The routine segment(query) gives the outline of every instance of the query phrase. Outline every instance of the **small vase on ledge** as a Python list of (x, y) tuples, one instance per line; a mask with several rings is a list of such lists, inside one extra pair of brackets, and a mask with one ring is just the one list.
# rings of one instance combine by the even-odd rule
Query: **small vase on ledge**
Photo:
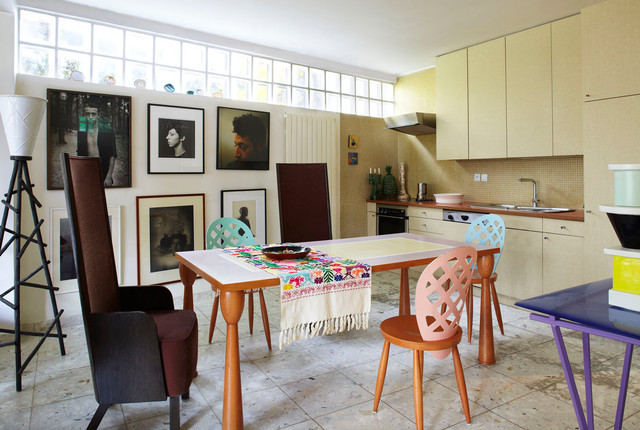
[(406, 180), (405, 167), (404, 162), (400, 162), (400, 192), (398, 198), (399, 201), (409, 201), (411, 196), (407, 193), (406, 188)]
[(389, 165), (385, 166), (386, 174), (383, 179), (382, 184), (382, 195), (384, 199), (395, 199), (398, 194), (398, 188), (395, 177), (391, 174), (391, 170), (393, 168)]

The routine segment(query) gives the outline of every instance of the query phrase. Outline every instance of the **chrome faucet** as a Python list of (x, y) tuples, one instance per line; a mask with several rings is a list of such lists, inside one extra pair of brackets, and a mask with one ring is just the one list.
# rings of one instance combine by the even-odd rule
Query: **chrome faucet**
[(537, 208), (537, 204), (541, 201), (537, 198), (537, 193), (536, 184), (535, 180), (530, 178), (519, 178), (518, 182), (532, 182), (533, 184), (533, 193), (532, 206)]

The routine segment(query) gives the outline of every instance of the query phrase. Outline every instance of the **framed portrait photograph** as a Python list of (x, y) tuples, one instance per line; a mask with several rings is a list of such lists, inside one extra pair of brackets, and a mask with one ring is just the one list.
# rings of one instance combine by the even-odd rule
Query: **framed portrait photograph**
[(270, 122), (270, 113), (241, 109), (218, 107), (217, 128), (217, 169), (254, 170), (269, 170)]
[(148, 104), (148, 174), (156, 173), (179, 174), (189, 173), (200, 174), (204, 173), (204, 109), (153, 104)]
[(101, 158), (101, 167), (105, 188), (131, 187), (131, 97), (90, 93), (86, 93), (54, 89), (47, 89), (47, 190), (63, 189), (62, 170), (59, 154), (67, 153), (73, 156), (92, 156)]
[(221, 217), (232, 217), (244, 222), (251, 230), (255, 239), (255, 244), (267, 244), (266, 225), (266, 189), (249, 189), (245, 190), (221, 190)]
[(174, 257), (174, 252), (200, 250), (204, 249), (204, 194), (182, 194), (180, 195), (141, 196), (136, 197), (137, 217), (138, 278), (138, 284), (145, 285), (179, 281), (178, 261)]
[[(59, 288), (61, 292), (70, 292), (78, 290), (76, 273), (72, 246), (71, 231), (71, 227), (66, 208), (52, 208), (50, 212), (51, 252), (51, 274), (54, 286)], [(121, 206), (108, 206), (108, 212), (110, 224), (113, 249), (117, 275), (119, 280), (121, 279)]]

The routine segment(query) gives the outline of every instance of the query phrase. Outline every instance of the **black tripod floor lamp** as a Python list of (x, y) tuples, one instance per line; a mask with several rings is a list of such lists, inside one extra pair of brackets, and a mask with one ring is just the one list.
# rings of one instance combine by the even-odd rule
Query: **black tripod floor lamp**
[[(63, 311), (57, 308), (55, 293), (57, 289), (53, 285), (41, 230), (44, 220), (38, 217), (37, 208), (43, 207), (34, 194), (27, 163), (31, 157), (45, 109), (47, 100), (35, 97), (14, 95), (0, 95), (0, 116), (4, 133), (9, 149), (10, 158), (14, 163), (8, 190), (1, 202), (4, 207), (0, 227), (0, 258), (10, 254), (9, 250), (13, 248), (14, 274), (13, 285), (3, 291), (4, 286), (0, 286), (0, 302), (13, 310), (14, 316), (14, 324), (12, 329), (0, 328), (0, 333), (9, 333), (14, 335), (12, 341), (0, 343), (0, 347), (15, 345), (16, 391), (22, 391), (22, 374), (41, 346), (48, 337), (58, 337), (61, 355), (65, 355), (65, 351), (60, 318)], [(53, 320), (44, 332), (22, 331), (21, 326), (21, 290), (25, 287), (44, 289), (48, 292), (53, 316)], [(20, 263), (29, 245), (38, 246), (40, 265), (31, 270)], [(39, 341), (26, 358), (22, 360), (22, 343), (21, 336), (39, 336)], [(23, 232), (23, 206), (25, 202), (25, 217), (30, 213), (34, 225), (32, 232)], [(44, 284), (35, 279), (44, 275)], [(51, 333), (55, 325), (56, 331)]]

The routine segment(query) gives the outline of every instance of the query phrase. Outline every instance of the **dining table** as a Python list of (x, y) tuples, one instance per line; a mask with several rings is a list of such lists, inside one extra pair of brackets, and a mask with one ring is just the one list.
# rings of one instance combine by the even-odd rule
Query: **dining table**
[[(399, 315), (410, 314), (409, 268), (426, 265), (453, 248), (471, 246), (478, 250), (477, 269), (482, 278), (478, 361), (482, 364), (495, 364), (490, 289), (490, 279), (494, 264), (494, 255), (500, 252), (499, 248), (451, 240), (440, 237), (418, 235), (409, 233), (399, 233), (380, 236), (370, 236), (297, 243), (331, 255), (336, 255), (370, 265), (372, 273), (400, 269), (399, 302)], [(178, 260), (180, 277), (184, 287), (184, 309), (193, 309), (193, 285), (198, 275), (210, 283), (213, 290), (220, 295), (220, 308), (227, 327), (223, 400), (222, 429), (243, 429), (243, 415), (238, 330), (238, 323), (244, 308), (245, 291), (280, 285), (280, 277), (250, 265), (218, 249), (190, 251), (176, 252), (174, 257)]]

